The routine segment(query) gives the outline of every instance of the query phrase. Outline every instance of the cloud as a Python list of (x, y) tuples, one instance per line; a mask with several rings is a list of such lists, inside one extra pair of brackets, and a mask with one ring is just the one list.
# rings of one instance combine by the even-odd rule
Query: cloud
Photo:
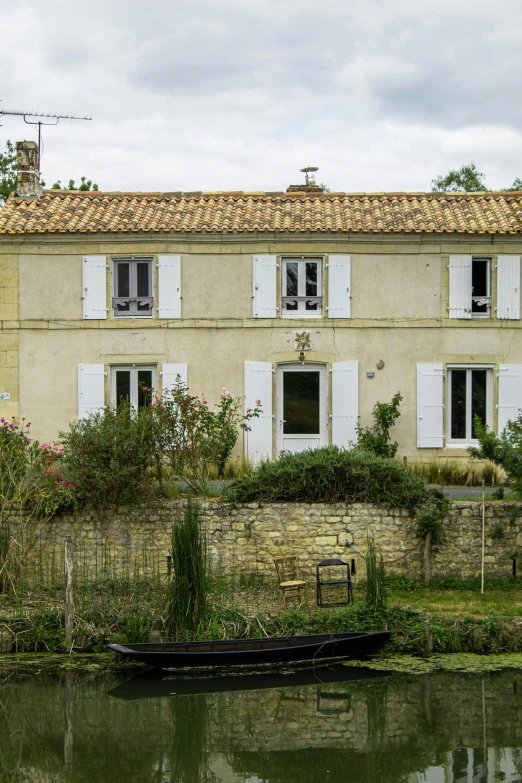
[[(300, 178), (299, 169), (306, 165), (319, 165), (319, 179), (337, 190), (427, 190), (434, 175), (474, 159), (492, 188), (507, 185), (522, 172), (521, 108), (517, 99), (522, 70), (519, 37), (522, 9), (518, 0), (498, 0), (494, 7), (469, 0), (440, 0), (436, 5), (407, 0), (371, 0), (361, 5), (338, 0), (249, 0), (189, 0), (139, 2), (135, 0), (68, 0), (21, 0), (2, 9), (3, 27), (9, 30), (0, 52), (4, 107), (93, 114), (93, 122), (63, 122), (44, 131), (43, 175), (48, 182), (86, 175), (112, 190), (283, 189)], [(16, 139), (35, 132), (20, 120), (4, 118), (0, 132), (0, 149), (7, 138)]]

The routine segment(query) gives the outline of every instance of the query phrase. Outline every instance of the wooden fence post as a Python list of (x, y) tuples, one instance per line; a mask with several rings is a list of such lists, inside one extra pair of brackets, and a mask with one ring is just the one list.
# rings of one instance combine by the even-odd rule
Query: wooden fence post
[(65, 537), (65, 569), (64, 573), (65, 579), (65, 636), (69, 651), (72, 649), (73, 641), (74, 600), (73, 599), (73, 540), (71, 535)]

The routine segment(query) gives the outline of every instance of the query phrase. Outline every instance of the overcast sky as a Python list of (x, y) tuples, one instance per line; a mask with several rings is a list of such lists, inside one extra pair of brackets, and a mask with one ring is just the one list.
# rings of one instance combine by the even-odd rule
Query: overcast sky
[[(505, 187), (522, 174), (522, 2), (518, 0), (285, 0), (35, 0), (0, 0), (0, 99), (2, 108), (92, 115), (92, 122), (61, 121), (57, 127), (44, 129), (42, 173), (47, 183), (88, 175), (104, 190), (281, 190), (302, 180), (301, 167), (318, 165), (318, 180), (337, 191), (430, 190), (432, 177), (473, 160), (485, 174), (489, 188)], [(4, 117), (0, 129), (0, 150), (8, 139), (35, 139), (35, 131), (20, 118)]]

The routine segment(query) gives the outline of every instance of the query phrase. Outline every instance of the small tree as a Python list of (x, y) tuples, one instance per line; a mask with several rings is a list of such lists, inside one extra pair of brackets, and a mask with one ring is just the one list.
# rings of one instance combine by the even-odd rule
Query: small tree
[(389, 458), (393, 458), (397, 452), (398, 446), (398, 442), (390, 443), (390, 430), (400, 415), (400, 404), (403, 398), (399, 392), (392, 397), (391, 403), (383, 403), (377, 402), (374, 406), (372, 414), (375, 423), (370, 427), (362, 427), (357, 423), (356, 428), (358, 439), (358, 447), (382, 457)]

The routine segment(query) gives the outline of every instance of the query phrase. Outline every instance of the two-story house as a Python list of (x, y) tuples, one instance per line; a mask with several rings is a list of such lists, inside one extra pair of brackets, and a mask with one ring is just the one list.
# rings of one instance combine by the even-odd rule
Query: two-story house
[[(407, 457), (464, 456), (473, 439), (474, 414), (499, 432), (522, 405), (522, 334), (520, 316), (520, 256), (522, 252), (522, 193), (325, 193), (312, 186), (280, 192), (144, 193), (41, 191), (29, 167), (16, 195), (11, 196), (0, 213), (0, 414), (26, 416), (36, 437), (50, 441), (73, 420), (125, 395), (139, 406), (142, 383), (162, 392), (180, 373), (192, 391), (216, 401), (223, 385), (249, 405), (261, 398), (263, 413), (245, 436), (244, 450), (253, 459), (330, 443), (347, 446), (356, 439), (355, 422), (369, 423), (375, 401), (389, 401), (397, 390), (403, 395), (402, 415), (393, 433)], [(20, 152), (31, 156), (30, 142)]]

